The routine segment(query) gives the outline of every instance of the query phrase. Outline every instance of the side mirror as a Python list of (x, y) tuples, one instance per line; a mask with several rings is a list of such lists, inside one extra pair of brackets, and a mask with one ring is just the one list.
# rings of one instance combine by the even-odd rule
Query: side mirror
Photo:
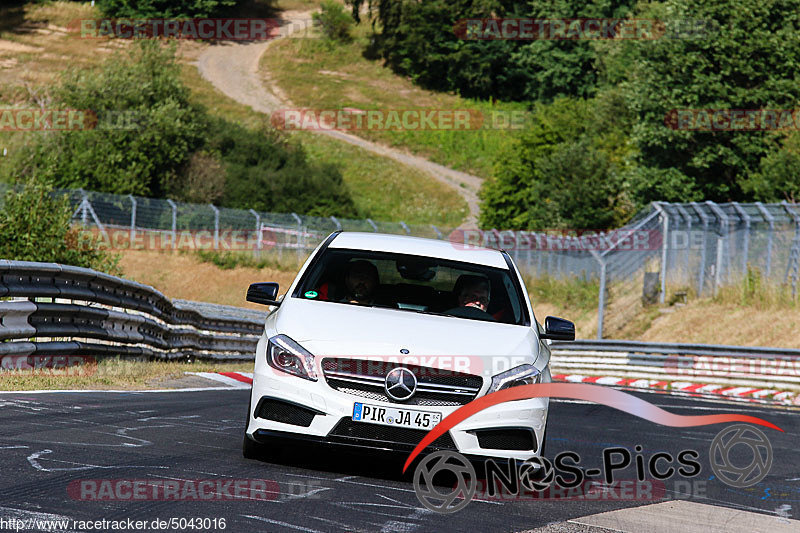
[(571, 341), (575, 340), (575, 327), (573, 322), (557, 317), (551, 316), (547, 316), (545, 320), (545, 333), (540, 335), (540, 340), (548, 339), (552, 340)]
[(279, 306), (281, 302), (277, 301), (277, 297), (279, 288), (279, 284), (274, 282), (263, 282), (261, 283), (254, 283), (250, 285), (247, 291), (246, 298), (247, 301), (259, 304), (274, 306)]

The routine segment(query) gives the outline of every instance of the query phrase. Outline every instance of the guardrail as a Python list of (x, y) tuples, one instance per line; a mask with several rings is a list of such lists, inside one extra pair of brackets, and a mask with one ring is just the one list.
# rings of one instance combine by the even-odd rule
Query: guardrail
[(252, 360), (259, 337), (262, 331), (265, 314), (244, 309), (177, 300), (173, 302), (152, 287), (85, 268), (49, 263), (0, 260), (0, 327), (0, 358), (11, 357), (17, 365), (21, 356), (78, 356), (173, 359), (199, 358), (204, 359)]
[(596, 340), (580, 340), (572, 342), (553, 342), (551, 346), (553, 374), (564, 373), (592, 376), (611, 376), (668, 381), (692, 381), (703, 380), (721, 384), (758, 387), (768, 387), (800, 391), (800, 350), (779, 348), (667, 343), (653, 343), (634, 341)]
[[(251, 360), (263, 326), (265, 313), (242, 308), (179, 300), (171, 301), (152, 287), (84, 268), (56, 264), (0, 260), (0, 340), (0, 357), (16, 363), (24, 356), (116, 356), (129, 358)], [(777, 348), (603, 340), (580, 340), (572, 342), (552, 342), (552, 373), (664, 380), (703, 380), (723, 384), (800, 390), (800, 350)]]

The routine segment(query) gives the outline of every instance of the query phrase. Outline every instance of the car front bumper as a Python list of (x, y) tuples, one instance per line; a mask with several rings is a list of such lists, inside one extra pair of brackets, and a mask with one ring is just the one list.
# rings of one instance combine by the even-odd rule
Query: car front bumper
[[(428, 431), (351, 421), (355, 402), (386, 407), (403, 408), (441, 414), (443, 419), (461, 406), (427, 406), (409, 405), (373, 400), (337, 391), (328, 386), (324, 379), (314, 382), (277, 372), (265, 365), (256, 365), (247, 430), (248, 436), (257, 442), (268, 443), (274, 439), (294, 439), (314, 443), (389, 452), (411, 452)], [(471, 457), (493, 457), (525, 460), (540, 454), (544, 438), (549, 402), (547, 398), (534, 398), (503, 403), (488, 408), (461, 422), (427, 448), (426, 452), (442, 449), (452, 449)], [(281, 422), (255, 416), (262, 401), (269, 401), (278, 406), (286, 405), (288, 410), (309, 414), (300, 420), (303, 425)], [(514, 449), (507, 449), (503, 436), (509, 431), (518, 436), (528, 431), (530, 446), (509, 443)], [(494, 430), (492, 439), (487, 438), (486, 430)], [(551, 380), (547, 369), (544, 374), (545, 381)]]

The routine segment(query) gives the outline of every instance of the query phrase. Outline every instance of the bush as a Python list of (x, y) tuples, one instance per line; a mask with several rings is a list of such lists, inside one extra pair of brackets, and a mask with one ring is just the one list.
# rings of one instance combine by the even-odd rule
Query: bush
[(99, 0), (98, 5), (105, 15), (113, 17), (158, 18), (163, 17), (186, 18), (219, 16), (226, 8), (236, 5), (237, 0)]
[(125, 58), (112, 58), (97, 73), (74, 69), (66, 74), (61, 85), (54, 91), (60, 105), (74, 109), (93, 109), (101, 118), (115, 112), (132, 113), (136, 120), (133, 129), (100, 129), (46, 133), (25, 148), (9, 167), (12, 181), (33, 176), (61, 188), (83, 188), (88, 190), (159, 198), (168, 196), (182, 201), (206, 203), (219, 202), (228, 207), (301, 213), (311, 215), (353, 217), (359, 214), (336, 166), (310, 164), (303, 149), (289, 146), (274, 130), (253, 131), (227, 121), (209, 116), (206, 110), (189, 102), (189, 91), (180, 78), (180, 67), (175, 61), (174, 46), (163, 46), (157, 41), (143, 41)]
[[(174, 46), (162, 47), (158, 41), (142, 41), (125, 57), (114, 57), (105, 62), (100, 70), (92, 72), (77, 68), (68, 71), (54, 94), (60, 105), (66, 108), (94, 111), (101, 120), (96, 129), (41, 134), (38, 141), (26, 147), (16, 164), (15, 175), (22, 177), (31, 176), (50, 181), (60, 188), (78, 188), (123, 194), (136, 194), (144, 196), (162, 196), (187, 162), (191, 153), (202, 147), (206, 128), (204, 112), (189, 103), (189, 90), (181, 83), (179, 66), (174, 60)], [(131, 129), (114, 129), (102, 121), (113, 113), (126, 113), (135, 118)]]
[(6, 194), (3, 208), (0, 212), (0, 257), (14, 260), (52, 262), (91, 268), (113, 274), (121, 274), (118, 264), (119, 257), (100, 249), (97, 240), (71, 226), (72, 209), (66, 197), (57, 198), (53, 196), (52, 186), (41, 182), (31, 181), (19, 190), (9, 190)]
[(338, 169), (332, 165), (317, 165), (309, 163), (303, 148), (287, 145), (275, 131), (265, 128), (255, 132), (238, 125), (227, 123), (221, 120), (212, 120), (209, 150), (218, 154), (226, 173), (225, 191), (221, 205), (234, 208), (252, 208), (260, 211), (293, 212), (316, 216), (336, 216), (351, 218), (360, 216)]
[(313, 20), (320, 28), (324, 36), (333, 41), (348, 42), (352, 41), (351, 30), (355, 20), (347, 13), (342, 5), (332, 0), (325, 0), (321, 5), (321, 11), (312, 15)]

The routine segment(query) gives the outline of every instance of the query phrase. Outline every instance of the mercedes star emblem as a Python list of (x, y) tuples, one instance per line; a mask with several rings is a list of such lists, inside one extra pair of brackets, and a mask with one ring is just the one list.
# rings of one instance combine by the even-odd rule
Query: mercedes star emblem
[(417, 385), (417, 381), (416, 377), (412, 371), (404, 367), (398, 367), (393, 369), (386, 375), (385, 382), (385, 392), (390, 398), (396, 401), (405, 401), (412, 397), (416, 390)]

